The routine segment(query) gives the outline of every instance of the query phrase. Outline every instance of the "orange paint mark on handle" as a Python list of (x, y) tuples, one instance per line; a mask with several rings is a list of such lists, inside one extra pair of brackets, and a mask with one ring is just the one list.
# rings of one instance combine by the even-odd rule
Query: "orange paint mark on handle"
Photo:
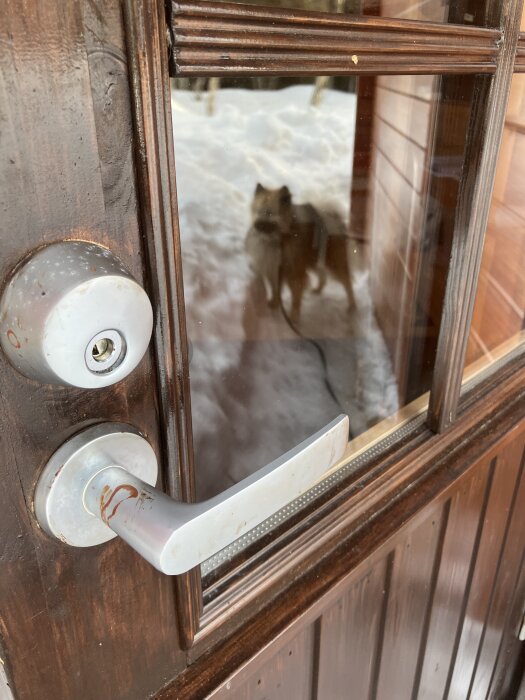
[(21, 345), (20, 340), (19, 342), (18, 338), (12, 329), (7, 330), (7, 336), (9, 341), (11, 345), (17, 349), (20, 349)]
[[(127, 484), (121, 484), (115, 488), (107, 500), (105, 500), (105, 496), (110, 490), (110, 486), (105, 486), (102, 492), (100, 499), (101, 506), (100, 509), (101, 517), (107, 525), (111, 519), (116, 513), (122, 502), (129, 499), (137, 497), (139, 492), (134, 486)], [(126, 495), (115, 503), (112, 510), (109, 514), (107, 512), (114, 500), (117, 494), (122, 491), (127, 491), (127, 495)]]

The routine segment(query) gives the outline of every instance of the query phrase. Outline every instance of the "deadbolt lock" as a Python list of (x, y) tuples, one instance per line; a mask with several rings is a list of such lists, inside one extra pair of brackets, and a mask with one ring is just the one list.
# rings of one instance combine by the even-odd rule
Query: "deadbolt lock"
[(81, 241), (64, 241), (40, 249), (17, 269), (4, 291), (0, 301), (0, 343), (9, 360), (19, 372), (40, 382), (88, 388), (104, 387), (115, 383), (127, 376), (142, 359), (150, 340), (153, 322), (152, 308), (146, 293), (111, 251), (92, 243)]

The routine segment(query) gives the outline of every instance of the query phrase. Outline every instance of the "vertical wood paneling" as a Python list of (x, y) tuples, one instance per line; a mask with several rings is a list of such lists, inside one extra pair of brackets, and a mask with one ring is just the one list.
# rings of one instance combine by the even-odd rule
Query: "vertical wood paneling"
[(525, 700), (525, 674), (520, 684), (520, 686), (516, 700)]
[(449, 520), (445, 538), (432, 609), (426, 647), (423, 651), (424, 657), (418, 691), (419, 697), (431, 700), (442, 700), (444, 692), (453, 651), (453, 641), (458, 627), (462, 603), (468, 578), (469, 566), (474, 550), (483, 503), (488, 496), (488, 482), (489, 462), (484, 462), (474, 477), (464, 482), (451, 499)]
[(290, 643), (283, 648), (271, 659), (241, 687), (228, 696), (233, 700), (311, 700), (313, 680), (315, 636), (316, 628), (315, 623), (308, 626), (297, 635)]
[(490, 601), (485, 617), (481, 642), (476, 660), (475, 669), (472, 675), (468, 699), (487, 698), (492, 671), (495, 665), (505, 625), (505, 620), (517, 581), (523, 549), (523, 533), (525, 529), (525, 480), (523, 476), (525, 460), (524, 444), (520, 441), (513, 445), (502, 455), (501, 460), (508, 465), (517, 462), (520, 466), (509, 512), (503, 543), (497, 564)]
[(381, 613), (385, 591), (386, 562), (382, 561), (363, 578), (344, 596), (321, 617), (321, 627), (319, 669), (317, 693), (317, 700), (341, 700), (341, 688), (351, 689), (351, 696), (357, 698), (364, 698), (368, 697), (372, 676), (374, 656), (379, 632)]
[(431, 513), (426, 521), (412, 532), (397, 545), (395, 551), (392, 576), (382, 644), (381, 662), (377, 690), (377, 698), (387, 700), (394, 698), (410, 698), (417, 666), (418, 654), (423, 631), (427, 601), (431, 591), (433, 566), (439, 542), (441, 519), (445, 515), (441, 509)]
[(520, 464), (519, 456), (509, 451), (513, 459), (506, 459), (505, 454), (497, 456), (493, 481), (482, 529), (479, 550), (476, 558), (470, 590), (465, 591), (468, 597), (462, 622), (458, 628), (457, 647), (453, 670), (450, 676), (449, 692), (448, 697), (452, 699), (464, 700), (468, 695), (471, 677), (475, 669), (476, 658), (483, 631), (483, 624), (490, 599), (494, 578), (497, 574), (497, 565), (504, 538), (509, 510), (511, 506)]
[(480, 458), (476, 466), (443, 497), (428, 506), (424, 516), (406, 524), (368, 569), (352, 582), (339, 600), (320, 612), (320, 617), (309, 623), (236, 689), (223, 688), (221, 696), (238, 700), (486, 700), (503, 700), (519, 682), (519, 645), (515, 642), (525, 591), (523, 532), (525, 528), (525, 440), (523, 433), (511, 440), (503, 440), (500, 450)]
[[(523, 642), (518, 639), (519, 631), (524, 612), (525, 590), (525, 552), (523, 552), (520, 568), (520, 573), (512, 600), (507, 602), (506, 618), (501, 641), (490, 681), (487, 700), (498, 700), (512, 698), (511, 689), (520, 682), (525, 668), (525, 648)], [(523, 534), (519, 537), (522, 541)]]

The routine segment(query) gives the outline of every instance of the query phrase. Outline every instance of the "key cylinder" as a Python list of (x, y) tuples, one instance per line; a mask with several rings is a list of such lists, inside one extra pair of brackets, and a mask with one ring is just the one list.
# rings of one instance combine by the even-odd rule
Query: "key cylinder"
[(108, 386), (126, 377), (140, 362), (149, 344), (153, 322), (152, 308), (146, 293), (111, 251), (96, 244), (83, 241), (66, 241), (41, 248), (16, 269), (2, 295), (0, 302), (0, 344), (13, 366), (24, 375), (39, 382), (93, 388)]

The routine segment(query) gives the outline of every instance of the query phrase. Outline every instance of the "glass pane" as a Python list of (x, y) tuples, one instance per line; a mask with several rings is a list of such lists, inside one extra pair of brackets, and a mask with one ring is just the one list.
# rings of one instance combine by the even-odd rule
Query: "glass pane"
[(525, 339), (525, 116), (525, 75), (516, 74), (513, 78), (506, 117), (485, 241), (479, 281), (468, 346), (465, 378), (469, 378), (493, 363), (523, 343)]
[(191, 345), (190, 380), (198, 499), (207, 498), (250, 474), (301, 442), (342, 412), (350, 416), (349, 456), (423, 408), (431, 381), (471, 99), (475, 77), (385, 76), (310, 80), (282, 78), (174, 81), (172, 100), (179, 209), (188, 334)]
[(341, 13), (351, 15), (363, 15), (414, 20), (429, 21), (480, 26), (489, 26), (499, 14), (498, 9), (500, 2), (490, 4), (485, 0), (463, 0), (459, 2), (453, 2), (446, 0), (269, 0), (232, 0), (237, 3), (274, 7), (290, 8), (311, 11)]

